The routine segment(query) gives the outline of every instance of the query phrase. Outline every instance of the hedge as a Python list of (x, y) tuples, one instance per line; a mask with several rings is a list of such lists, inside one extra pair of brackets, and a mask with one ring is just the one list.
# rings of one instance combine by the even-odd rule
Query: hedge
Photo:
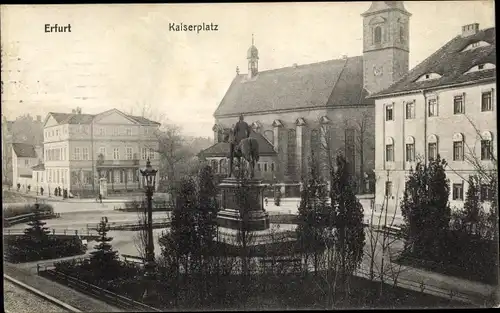
[(7, 261), (15, 263), (29, 262), (43, 260), (60, 258), (82, 254), (85, 252), (86, 248), (78, 237), (63, 237), (65, 238), (49, 236), (39, 241), (28, 236), (22, 235), (18, 236), (6, 236), (4, 239), (4, 256)]

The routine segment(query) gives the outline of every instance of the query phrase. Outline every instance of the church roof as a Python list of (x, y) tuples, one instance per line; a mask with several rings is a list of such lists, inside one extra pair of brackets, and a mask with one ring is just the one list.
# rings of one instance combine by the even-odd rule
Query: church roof
[(373, 100), (365, 99), (368, 93), (363, 87), (363, 60), (362, 56), (351, 57), (351, 58), (331, 60), (317, 63), (295, 66), (259, 72), (255, 78), (249, 79), (243, 74), (237, 74), (215, 112), (214, 117), (239, 114), (300, 109), (305, 108), (312, 108), (331, 107), (361, 104), (373, 104)]
[(12, 147), (17, 157), (36, 158), (37, 154), (35, 150), (35, 146), (29, 144), (21, 143), (12, 143)]
[[(219, 142), (204, 150), (199, 153), (206, 157), (225, 157), (229, 155), (229, 143), (223, 142)], [(256, 138), (259, 146), (259, 156), (268, 155), (275, 155), (276, 153), (273, 146), (262, 134), (252, 131), (249, 137)]]
[[(464, 74), (472, 67), (480, 64), (491, 63), (496, 65), (496, 49), (495, 28), (489, 28), (480, 31), (473, 35), (465, 37), (459, 36), (455, 37), (413, 69), (400, 80), (392, 85), (390, 87), (371, 96), (375, 98), (394, 94), (415, 92), (427, 89), (439, 88), (452, 85), (458, 84), (475, 82), (483, 80), (496, 79), (496, 69), (487, 69), (475, 72)], [(417, 81), (421, 76), (429, 73), (437, 73), (442, 77), (421, 81)], [(489, 43), (489, 45), (482, 46), (469, 50), (462, 51), (469, 45), (481, 41)]]

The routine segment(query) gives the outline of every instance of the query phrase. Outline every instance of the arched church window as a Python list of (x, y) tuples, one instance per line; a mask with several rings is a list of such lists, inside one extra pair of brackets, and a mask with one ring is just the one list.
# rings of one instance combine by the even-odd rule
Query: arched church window
[(293, 128), (288, 130), (287, 150), (288, 160), (287, 169), (288, 175), (294, 175), (296, 172), (296, 132)]
[(382, 40), (382, 30), (381, 26), (376, 26), (374, 29), (374, 44), (380, 44)]

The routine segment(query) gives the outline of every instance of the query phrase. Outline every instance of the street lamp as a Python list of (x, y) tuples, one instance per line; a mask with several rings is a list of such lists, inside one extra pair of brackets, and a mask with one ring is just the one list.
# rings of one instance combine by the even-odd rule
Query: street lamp
[(143, 177), (143, 187), (144, 185), (147, 201), (147, 243), (146, 252), (145, 275), (146, 284), (147, 284), (143, 297), (143, 302), (149, 302), (155, 298), (155, 291), (153, 285), (155, 278), (155, 271), (154, 248), (153, 233), (152, 210), (152, 199), (155, 188), (157, 171), (152, 168), (149, 158), (148, 158), (145, 170), (140, 170)]

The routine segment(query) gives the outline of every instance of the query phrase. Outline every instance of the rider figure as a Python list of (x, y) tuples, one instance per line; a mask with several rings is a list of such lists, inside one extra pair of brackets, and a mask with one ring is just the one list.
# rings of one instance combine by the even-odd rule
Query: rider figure
[(248, 138), (250, 136), (251, 130), (250, 126), (244, 121), (244, 118), (242, 114), (241, 114), (239, 118), (239, 120), (234, 127), (233, 131), (235, 143), (235, 151), (241, 152), (239, 145), (242, 139)]

